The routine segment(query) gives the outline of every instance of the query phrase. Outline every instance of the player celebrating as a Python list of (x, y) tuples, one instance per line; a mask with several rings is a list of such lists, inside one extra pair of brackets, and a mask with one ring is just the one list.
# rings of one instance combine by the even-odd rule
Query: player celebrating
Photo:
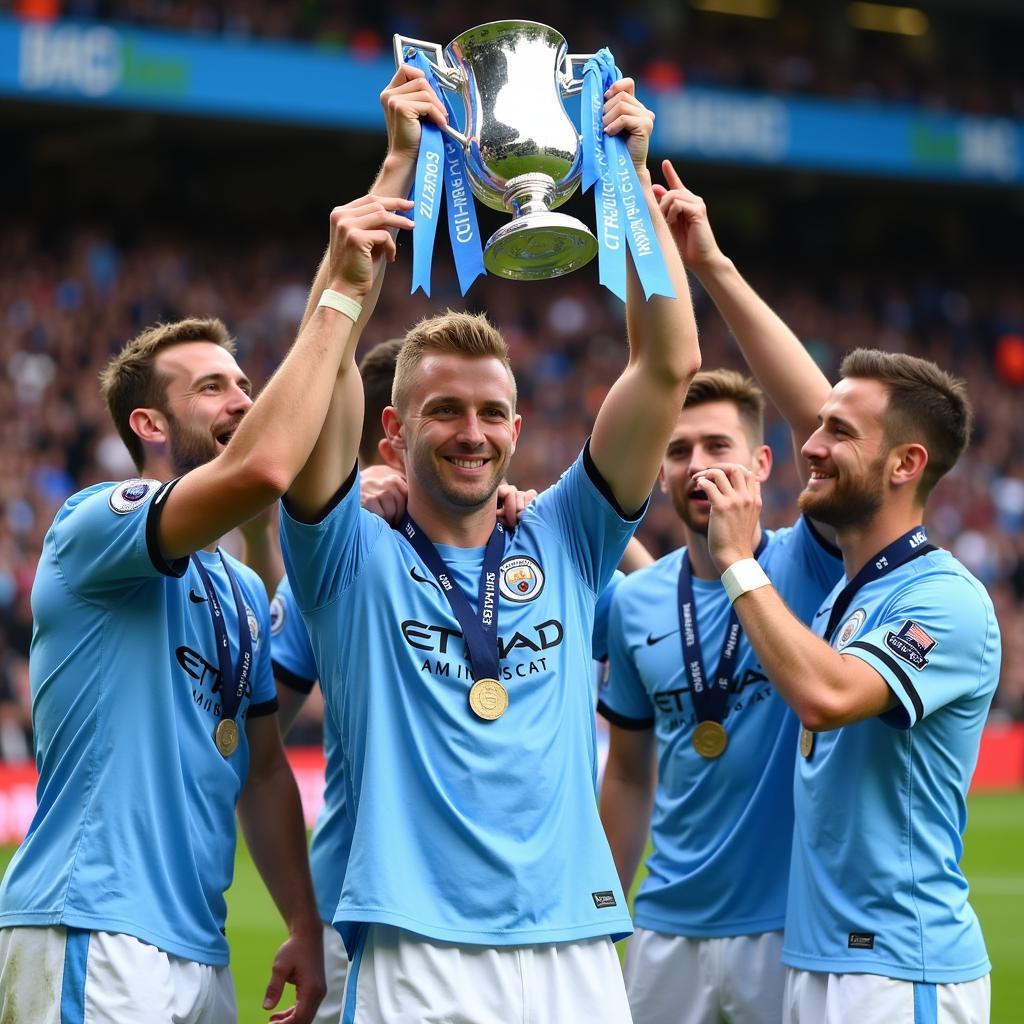
[[(835, 527), (847, 574), (823, 603), (810, 632), (792, 615), (751, 556), (750, 534), (760, 506), (759, 484), (744, 466), (711, 467), (698, 475), (711, 503), (709, 546), (740, 621), (771, 681), (804, 723), (795, 786), (795, 828), (783, 958), (788, 966), (784, 1020), (796, 1024), (879, 1023), (905, 1019), (971, 1024), (989, 1020), (989, 960), (959, 864), (966, 813), (965, 802), (986, 716), (999, 677), (1000, 641), (993, 607), (983, 587), (952, 555), (929, 545), (923, 519), (927, 498), (938, 479), (951, 469), (968, 443), (971, 415), (964, 385), (924, 359), (860, 349), (844, 359), (839, 382), (820, 410), (820, 424), (802, 448), (812, 474), (799, 502), (804, 512)], [(791, 353), (778, 348), (774, 357), (783, 364)]]
[[(335, 373), (355, 319), (330, 311), (312, 317), (256, 404), (232, 354), (233, 344), (219, 320), (191, 320), (150, 329), (132, 342), (110, 364), (102, 381), (108, 408), (143, 477), (90, 487), (66, 501), (47, 535), (33, 591), (34, 632), (31, 666), (39, 809), (0, 889), (0, 980), (4, 1018), (49, 1024), (78, 1018), (104, 1024), (165, 1024), (184, 1019), (229, 1024), (236, 1018), (225, 934), (225, 892), (233, 874), (236, 805), (253, 857), (291, 930), (276, 959), (264, 1006), (276, 1006), (286, 980), (298, 987), (297, 1006), (275, 1018), (289, 1024), (308, 1024), (324, 991), (321, 931), (309, 876), (299, 797), (280, 744), (270, 668), (266, 595), (256, 576), (217, 547), (218, 537), (280, 496), (304, 462), (321, 429)], [(371, 288), (373, 261), (395, 253), (390, 231), (409, 226), (407, 201), (367, 197), (333, 211), (325, 277), (356, 295)]]
[[(634, 908), (638, 928), (627, 953), (626, 984), (636, 1024), (775, 1024), (781, 1015), (784, 975), (780, 959), (793, 819), (791, 783), (798, 722), (772, 687), (731, 610), (708, 549), (709, 502), (695, 477), (710, 465), (726, 461), (742, 465), (761, 482), (768, 478), (773, 456), (763, 441), (763, 395), (753, 382), (730, 370), (700, 372), (692, 383), (666, 450), (660, 479), (683, 524), (686, 545), (624, 581), (615, 595), (609, 632), (610, 674), (598, 708), (611, 724), (611, 746), (601, 798), (601, 813), (624, 888), (630, 885), (646, 843), (653, 803), (653, 853)], [(664, 166), (670, 190), (659, 189), (660, 201), (688, 269), (699, 277), (742, 343), (753, 337), (769, 348), (793, 337), (786, 326), (737, 274), (717, 288), (709, 273), (716, 247), (704, 211), (683, 205), (683, 187), (670, 164)], [(750, 544), (795, 613), (807, 622), (842, 572), (838, 554), (819, 528), (802, 516), (793, 528), (769, 533), (753, 522)], [(803, 370), (810, 395), (827, 393), (827, 383), (804, 353), (809, 367), (794, 362), (792, 372)], [(802, 404), (779, 403), (796, 436), (808, 426)]]
[[(597, 595), (617, 564), (657, 472), (658, 458), (700, 356), (682, 267), (656, 205), (644, 165), (652, 119), (623, 79), (606, 96), (606, 130), (626, 133), (679, 299), (643, 299), (631, 269), (627, 310), (631, 360), (601, 407), (589, 446), (559, 482), (530, 505), (512, 538), (497, 524), (493, 497), (520, 435), (514, 383), (504, 342), (484, 318), (453, 313), (414, 326), (403, 345), (385, 426), (391, 446), (406, 458), (409, 514), (400, 532), (359, 508), (354, 456), (360, 431), (358, 375), (344, 372), (320, 442), (287, 496), (282, 530), (289, 578), (306, 619), (328, 702), (351, 766), (354, 824), (352, 852), (335, 920), (353, 957), (344, 1011), (355, 1019), (459, 1019), (624, 1021), (629, 1012), (610, 938), (628, 932), (629, 922), (593, 800), (594, 726), (589, 668), (592, 621)], [(400, 195), (408, 188), (408, 176), (391, 185)]]

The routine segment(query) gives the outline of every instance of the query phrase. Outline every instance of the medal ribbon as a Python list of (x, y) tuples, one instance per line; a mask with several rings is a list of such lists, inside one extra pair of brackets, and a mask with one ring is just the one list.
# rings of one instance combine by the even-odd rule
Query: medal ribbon
[[(474, 280), (486, 273), (473, 197), (469, 190), (463, 148), (457, 141), (444, 135), (434, 123), (423, 117), (414, 191), (414, 209), (412, 294), (420, 287), (429, 298), (432, 259), (441, 194), (446, 196), (449, 233), (461, 292), (464, 296)], [(407, 58), (407, 63), (423, 71), (429, 84), (446, 108), (450, 125), (455, 123), (454, 110), (426, 56), (416, 49)]]
[[(710, 721), (721, 723), (725, 716), (728, 695), (733, 677), (733, 671), (742, 631), (735, 608), (731, 609), (714, 681), (709, 687), (701, 649), (689, 554), (687, 550), (682, 557), (677, 586), (678, 610), (684, 667), (690, 682), (691, 699), (699, 722)], [(759, 558), (767, 543), (767, 536), (763, 532), (754, 557)]]
[(594, 193), (599, 254), (599, 281), (622, 300), (626, 301), (626, 261), (622, 235), (624, 231), (646, 299), (655, 294), (674, 299), (675, 293), (640, 183), (625, 140), (621, 135), (607, 136), (603, 128), (604, 93), (622, 77), (609, 50), (603, 47), (584, 64), (581, 107), (583, 159), (583, 192), (600, 182)]
[(437, 581), (461, 627), (466, 644), (474, 679), (490, 678), (497, 679), (499, 664), (497, 637), (498, 607), (498, 572), (505, 548), (506, 533), (501, 523), (496, 523), (485, 550), (479, 590), (479, 609), (475, 612), (461, 587), (451, 576), (446, 564), (433, 543), (407, 513), (400, 526), (400, 531), (408, 540)]
[(918, 525), (891, 543), (865, 565), (840, 593), (833, 606), (824, 635), (825, 641), (831, 643), (834, 632), (856, 593), (865, 585), (884, 576), (909, 561), (935, 550), (935, 546), (930, 544), (924, 527)]
[(220, 552), (220, 559), (231, 586), (238, 621), (239, 657), (237, 666), (232, 667), (226, 626), (222, 607), (216, 593), (211, 577), (196, 553), (192, 554), (191, 559), (202, 580), (206, 592), (217, 644), (221, 687), (221, 719), (235, 719), (239, 707), (248, 687), (252, 663), (252, 642), (245, 605), (239, 586), (222, 552)]

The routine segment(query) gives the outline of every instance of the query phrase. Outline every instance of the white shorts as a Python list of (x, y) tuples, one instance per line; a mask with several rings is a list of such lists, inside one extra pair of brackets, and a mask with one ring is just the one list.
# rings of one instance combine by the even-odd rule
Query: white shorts
[(313, 1024), (339, 1024), (349, 963), (340, 935), (332, 925), (324, 924), (323, 939), (325, 967), (326, 993), (313, 1020)]
[(15, 927), (0, 930), (0, 1020), (17, 1024), (160, 1024), (235, 1024), (237, 1017), (235, 994), (229, 968), (202, 964), (172, 956), (129, 935), (59, 927)]
[(990, 979), (988, 975), (970, 982), (951, 984), (928, 984), (897, 980), (870, 974), (832, 974), (787, 968), (784, 1000), (785, 1024), (988, 1024), (990, 1017)]
[(607, 936), (567, 943), (501, 947), (470, 946), (435, 941), (392, 927), (372, 924), (352, 960), (341, 1024), (631, 1024), (619, 962), (613, 945)]
[(781, 961), (782, 931), (776, 931), (746, 936), (711, 938), (689, 938), (638, 928), (629, 942), (625, 966), (626, 989), (635, 1024), (781, 1024), (784, 972)]

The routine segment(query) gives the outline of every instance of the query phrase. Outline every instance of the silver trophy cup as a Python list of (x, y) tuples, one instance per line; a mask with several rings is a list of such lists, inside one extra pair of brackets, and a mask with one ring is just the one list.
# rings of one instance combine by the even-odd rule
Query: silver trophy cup
[(581, 91), (582, 81), (573, 74), (591, 55), (569, 55), (564, 37), (551, 27), (530, 21), (500, 21), (480, 25), (459, 35), (442, 50), (439, 44), (394, 35), (395, 62), (401, 66), (411, 49), (424, 51), (443, 88), (460, 94), (467, 114), (464, 133), (450, 126), (444, 130), (464, 148), (470, 188), (479, 200), (493, 209), (512, 212), (514, 218), (491, 236), (484, 249), (484, 263), (489, 272), (508, 279), (531, 280), (559, 277), (588, 263), (597, 254), (597, 239), (579, 219), (552, 212), (569, 198), (580, 183), (582, 163), (580, 136), (564, 109), (563, 98)]

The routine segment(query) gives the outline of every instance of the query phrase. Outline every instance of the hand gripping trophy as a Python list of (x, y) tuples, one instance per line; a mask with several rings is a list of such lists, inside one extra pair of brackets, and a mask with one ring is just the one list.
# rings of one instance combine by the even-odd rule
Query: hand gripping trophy
[(461, 34), (442, 50), (440, 44), (394, 35), (395, 60), (399, 65), (419, 52), (428, 57), (430, 69), (441, 89), (460, 94), (465, 110), (465, 129), (461, 132), (450, 126), (443, 129), (463, 150), (466, 175), (474, 195), (489, 208), (513, 213), (513, 219), (494, 233), (485, 246), (483, 260), (488, 272), (513, 280), (533, 280), (558, 277), (589, 263), (599, 251), (594, 234), (578, 219), (552, 211), (569, 199), (580, 183), (583, 162), (580, 135), (566, 113), (562, 99), (580, 92), (584, 84), (574, 74), (591, 56), (568, 54), (565, 38), (550, 26), (528, 21), (500, 21), (480, 25)]

